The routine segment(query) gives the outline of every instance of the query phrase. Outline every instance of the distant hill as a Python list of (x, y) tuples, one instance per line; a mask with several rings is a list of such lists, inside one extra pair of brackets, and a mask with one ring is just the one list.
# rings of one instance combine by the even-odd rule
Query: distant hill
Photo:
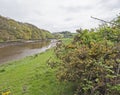
[(0, 42), (8, 41), (12, 41), (27, 40), (38, 40), (38, 39), (42, 40), (46, 39), (53, 38), (53, 35), (48, 31), (43, 29), (39, 29), (39, 28), (33, 25), (32, 24), (19, 22), (12, 19), (1, 16), (0, 17)]
[(72, 38), (75, 34), (76, 33), (72, 33), (68, 31), (61, 31), (63, 32), (59, 32), (53, 33), (53, 34), (55, 38)]

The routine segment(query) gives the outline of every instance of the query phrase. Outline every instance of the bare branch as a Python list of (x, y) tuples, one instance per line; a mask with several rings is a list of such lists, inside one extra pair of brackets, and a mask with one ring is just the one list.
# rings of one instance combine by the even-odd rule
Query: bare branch
[(91, 16), (91, 18), (98, 20), (102, 22), (112, 24), (110, 25), (115, 25), (119, 26), (117, 24), (107, 21), (94, 17)]

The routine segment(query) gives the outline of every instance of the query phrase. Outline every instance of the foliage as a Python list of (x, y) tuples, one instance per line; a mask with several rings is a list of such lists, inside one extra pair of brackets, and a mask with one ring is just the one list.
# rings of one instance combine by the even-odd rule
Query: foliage
[(65, 38), (72, 38), (74, 35), (75, 34), (68, 31), (63, 31), (61, 32), (53, 33), (53, 35), (54, 35), (56, 39)]
[(42, 40), (46, 39), (53, 38), (52, 34), (48, 31), (46, 30), (40, 29), (37, 27), (31, 24), (18, 22), (12, 19), (7, 18), (0, 16), (0, 41), (9, 41), (24, 40), (33, 40), (38, 39)]
[(53, 66), (58, 68), (57, 73), (57, 78), (61, 81), (65, 81), (74, 83), (76, 88), (74, 94), (77, 95), (119, 95), (120, 93), (120, 47), (120, 29), (118, 28), (120, 27), (104, 25), (106, 26), (102, 26), (97, 29), (93, 31), (85, 29), (85, 30), (79, 29), (81, 30), (77, 30), (78, 34), (74, 37), (74, 39), (70, 44), (66, 45), (62, 43), (58, 43), (56, 49), (55, 48), (56, 57), (57, 57), (59, 61), (54, 62), (52, 66)]

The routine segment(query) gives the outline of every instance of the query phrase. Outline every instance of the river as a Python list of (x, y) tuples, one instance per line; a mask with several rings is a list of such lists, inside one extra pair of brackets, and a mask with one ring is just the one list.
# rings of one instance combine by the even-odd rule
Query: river
[(5, 43), (0, 44), (0, 64), (5, 63), (16, 60), (21, 59), (27, 56), (31, 56), (35, 54), (37, 54), (43, 52), (52, 47), (55, 46), (56, 42), (55, 40), (50, 40), (52, 41), (31, 41), (23, 42)]

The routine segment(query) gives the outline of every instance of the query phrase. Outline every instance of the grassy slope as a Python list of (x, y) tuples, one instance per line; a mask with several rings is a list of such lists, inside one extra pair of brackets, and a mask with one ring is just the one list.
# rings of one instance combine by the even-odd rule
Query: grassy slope
[(71, 87), (64, 83), (59, 83), (56, 79), (55, 73), (55, 69), (51, 69), (47, 64), (46, 62), (49, 58), (50, 57), (54, 57), (54, 54), (53, 49), (51, 49), (43, 53), (36, 55), (28, 57), (25, 58), (19, 61), (11, 62), (11, 63), (0, 66), (0, 90), (4, 90), (9, 88), (12, 94), (13, 95), (72, 95), (72, 93), (70, 91), (73, 89), (67, 87)]

